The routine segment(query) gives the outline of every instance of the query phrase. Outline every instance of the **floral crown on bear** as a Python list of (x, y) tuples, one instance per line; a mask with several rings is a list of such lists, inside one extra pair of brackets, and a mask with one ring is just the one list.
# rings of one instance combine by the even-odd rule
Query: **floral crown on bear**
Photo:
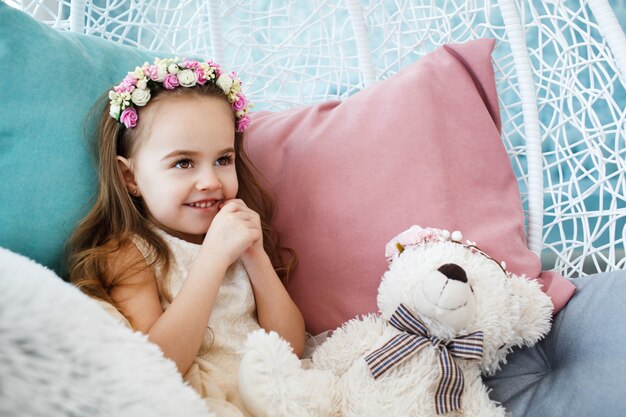
[(137, 126), (138, 116), (136, 107), (146, 106), (151, 97), (151, 90), (157, 86), (170, 90), (180, 87), (191, 87), (208, 83), (214, 84), (220, 88), (227, 98), (236, 117), (236, 131), (241, 132), (247, 128), (250, 122), (249, 109), (252, 105), (245, 97), (241, 90), (241, 83), (235, 72), (228, 74), (222, 70), (219, 65), (210, 60), (202, 62), (185, 58), (182, 62), (177, 58), (171, 58), (163, 59), (155, 58), (154, 64), (145, 63), (140, 67), (136, 67), (134, 71), (128, 73), (122, 82), (109, 91), (110, 106), (109, 115), (129, 129)]
[(414, 247), (431, 242), (442, 242), (447, 241), (459, 244), (467, 248), (474, 253), (478, 253), (495, 262), (503, 271), (508, 277), (511, 273), (506, 270), (506, 265), (505, 261), (499, 262), (483, 251), (477, 246), (475, 242), (467, 240), (463, 243), (463, 234), (459, 231), (449, 232), (448, 230), (433, 228), (423, 228), (417, 225), (413, 225), (408, 229), (400, 233), (387, 243), (385, 250), (385, 256), (389, 259), (396, 255), (400, 255), (407, 247)]

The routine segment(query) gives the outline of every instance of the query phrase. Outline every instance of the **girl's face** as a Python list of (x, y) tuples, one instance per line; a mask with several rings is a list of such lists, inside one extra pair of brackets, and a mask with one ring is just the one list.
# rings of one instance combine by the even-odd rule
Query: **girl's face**
[(172, 97), (156, 102), (142, 114), (142, 119), (150, 124), (131, 158), (118, 157), (124, 178), (130, 191), (137, 190), (144, 202), (152, 221), (160, 228), (172, 235), (193, 243), (201, 243), (222, 201), (237, 197), (238, 183), (235, 167), (234, 131), (234, 115), (228, 104), (222, 98), (210, 97), (182, 96)]

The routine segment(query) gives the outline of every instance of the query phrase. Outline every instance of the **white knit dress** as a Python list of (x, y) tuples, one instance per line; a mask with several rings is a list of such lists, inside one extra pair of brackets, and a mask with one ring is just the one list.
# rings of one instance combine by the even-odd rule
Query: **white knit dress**
[[(249, 332), (260, 328), (257, 318), (253, 290), (247, 273), (240, 260), (228, 268), (214, 304), (203, 343), (192, 365), (184, 377), (207, 401), (219, 417), (249, 415), (240, 400), (237, 381), (239, 364), (241, 357), (240, 350)], [(201, 246), (174, 237), (160, 230), (156, 232), (166, 241), (170, 248), (172, 256), (168, 277), (163, 277), (158, 269), (154, 271), (158, 280), (168, 286), (172, 297), (176, 296), (182, 287), (191, 266), (198, 253)], [(135, 243), (146, 259), (150, 259), (150, 252), (142, 239), (134, 239)], [(161, 297), (161, 303), (164, 310), (169, 307), (168, 301)]]

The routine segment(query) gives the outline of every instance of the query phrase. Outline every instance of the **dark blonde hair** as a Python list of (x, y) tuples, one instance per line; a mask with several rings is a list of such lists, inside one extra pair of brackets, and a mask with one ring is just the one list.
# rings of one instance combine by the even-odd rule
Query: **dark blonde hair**
[[(110, 295), (115, 286), (123, 284), (121, 274), (115, 277), (109, 267), (111, 256), (125, 245), (132, 244), (131, 238), (136, 235), (141, 237), (147, 244), (151, 252), (148, 261), (150, 267), (157, 266), (166, 273), (169, 267), (171, 254), (164, 240), (152, 230), (147, 219), (147, 211), (141, 198), (130, 196), (118, 166), (117, 156), (131, 157), (149, 127), (149, 114), (144, 114), (135, 129), (127, 129), (109, 115), (108, 96), (102, 96), (96, 105), (95, 114), (100, 114), (94, 145), (98, 164), (98, 191), (94, 205), (75, 230), (68, 244), (69, 279), (84, 292), (93, 297), (115, 304)], [(239, 186), (237, 197), (242, 199), (249, 207), (260, 215), (263, 233), (264, 247), (280, 279), (285, 283), (298, 260), (292, 249), (280, 247), (278, 235), (272, 227), (275, 211), (275, 201), (255, 177), (258, 173), (244, 151), (242, 132), (235, 132), (235, 165)], [(222, 91), (212, 83), (171, 90), (159, 88), (152, 89), (150, 102), (137, 113), (144, 112), (156, 102), (173, 96), (214, 97), (228, 102)], [(171, 301), (171, 297), (162, 282), (157, 282), (160, 294)], [(143, 264), (143, 260), (138, 260), (135, 264), (123, 266), (122, 271), (135, 270)], [(236, 120), (233, 113), (233, 125)]]

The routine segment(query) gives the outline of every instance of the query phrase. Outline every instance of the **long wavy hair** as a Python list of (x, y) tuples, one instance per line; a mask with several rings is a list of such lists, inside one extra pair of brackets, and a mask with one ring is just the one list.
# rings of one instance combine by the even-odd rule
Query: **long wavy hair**
[[(128, 244), (132, 244), (131, 238), (136, 235), (146, 242), (151, 252), (147, 260), (138, 260), (119, 269), (123, 271), (137, 271), (144, 267), (158, 267), (166, 275), (170, 264), (171, 254), (165, 241), (153, 231), (148, 220), (147, 211), (142, 199), (129, 194), (118, 165), (117, 155), (130, 159), (149, 128), (150, 114), (145, 112), (155, 103), (173, 96), (213, 97), (227, 102), (227, 98), (216, 85), (208, 84), (170, 90), (159, 88), (152, 89), (150, 102), (144, 107), (138, 109), (138, 114), (145, 113), (135, 128), (127, 129), (109, 115), (108, 96), (103, 95), (96, 104), (91, 117), (99, 117), (94, 146), (98, 169), (98, 190), (94, 205), (78, 225), (69, 241), (67, 251), (70, 281), (88, 295), (108, 302), (119, 308), (111, 297), (111, 291), (115, 286), (123, 284), (121, 274), (114, 275), (109, 266), (112, 255)], [(249, 207), (260, 215), (262, 227), (264, 247), (281, 281), (285, 284), (297, 261), (297, 256), (292, 249), (280, 246), (279, 237), (271, 225), (275, 215), (275, 202), (273, 196), (257, 181), (258, 172), (246, 155), (243, 144), (243, 134), (236, 131), (234, 140), (235, 148), (235, 164), (239, 187), (237, 197), (242, 199)], [(156, 280), (160, 295), (171, 302), (171, 297), (165, 284)]]

